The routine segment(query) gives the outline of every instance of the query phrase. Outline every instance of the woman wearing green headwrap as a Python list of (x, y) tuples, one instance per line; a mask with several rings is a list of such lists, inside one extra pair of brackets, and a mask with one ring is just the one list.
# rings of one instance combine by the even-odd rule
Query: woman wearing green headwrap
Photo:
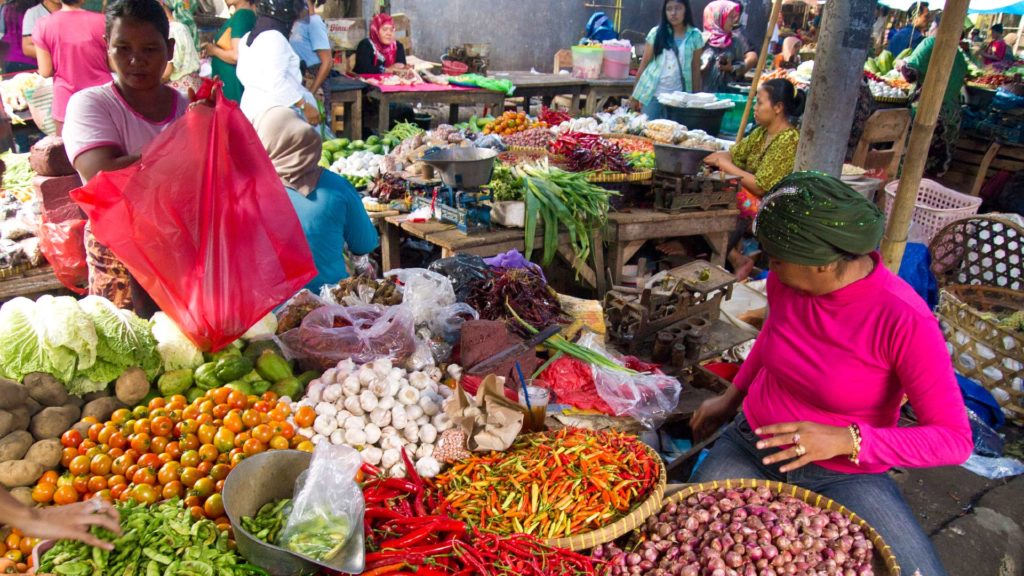
[[(874, 205), (833, 176), (802, 171), (783, 178), (764, 198), (753, 229), (770, 261), (771, 271), (767, 281), (769, 315), (751, 353), (725, 394), (703, 403), (690, 422), (697, 437), (707, 436), (743, 408), (693, 475), (696, 482), (738, 478), (759, 478), (795, 484), (831, 498), (862, 517), (879, 532), (891, 549), (905, 574), (945, 575), (944, 567), (887, 471), (890, 467), (929, 467), (962, 464), (972, 452), (974, 442), (941, 330), (928, 307), (912, 288), (884, 267), (876, 250), (884, 229), (884, 216)], [(900, 405), (906, 395), (919, 420), (916, 426), (898, 427)]]

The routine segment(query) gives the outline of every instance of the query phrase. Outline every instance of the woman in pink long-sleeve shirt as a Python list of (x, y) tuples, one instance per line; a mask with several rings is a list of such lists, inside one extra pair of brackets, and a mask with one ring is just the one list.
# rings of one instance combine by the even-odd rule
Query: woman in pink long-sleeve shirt
[[(766, 197), (755, 222), (755, 232), (772, 265), (768, 281), (769, 317), (750, 355), (726, 394), (702, 404), (691, 424), (698, 435), (707, 434), (743, 408), (694, 475), (695, 482), (729, 478), (764, 478), (796, 484), (830, 497), (860, 515), (884, 537), (906, 574), (940, 575), (946, 574), (930, 543), (886, 471), (893, 466), (924, 467), (962, 464), (970, 455), (973, 444), (966, 413), (941, 330), (924, 301), (909, 286), (883, 266), (875, 249), (884, 229), (884, 217), (875, 206), (840, 181), (824, 174), (804, 172), (787, 176)], [(905, 394), (920, 420), (916, 426), (898, 427), (899, 408)]]

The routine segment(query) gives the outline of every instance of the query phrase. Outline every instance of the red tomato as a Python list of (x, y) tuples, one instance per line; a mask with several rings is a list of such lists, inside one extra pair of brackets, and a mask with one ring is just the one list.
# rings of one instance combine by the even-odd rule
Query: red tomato
[(61, 437), (61, 444), (65, 447), (77, 448), (83, 439), (81, 434), (78, 430), (72, 429), (63, 433)]

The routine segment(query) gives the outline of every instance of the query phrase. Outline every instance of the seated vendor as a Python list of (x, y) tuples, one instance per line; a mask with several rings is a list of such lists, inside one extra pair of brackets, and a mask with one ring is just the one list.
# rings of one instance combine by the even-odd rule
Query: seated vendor
[[(63, 129), (63, 138), (68, 157), (85, 183), (101, 171), (107, 172), (122, 169), (136, 162), (142, 149), (186, 111), (189, 99), (163, 83), (163, 75), (174, 49), (174, 42), (170, 39), (169, 22), (162, 5), (156, 0), (121, 0), (108, 7), (106, 14), (106, 36), (109, 48), (109, 61), (116, 78), (113, 82), (83, 90), (71, 96)], [(145, 318), (155, 311), (155, 305), (113, 253), (97, 242), (87, 226), (85, 237), (90, 293), (104, 296), (120, 308), (132, 308)]]
[(750, 221), (757, 213), (760, 198), (774, 185), (793, 170), (799, 139), (799, 131), (794, 125), (804, 109), (804, 94), (786, 79), (773, 79), (760, 84), (754, 108), (754, 117), (757, 127), (729, 151), (717, 152), (705, 158), (705, 163), (731, 176), (739, 176), (741, 189), (738, 195), (738, 207), (741, 212), (741, 221), (730, 243), (729, 261), (738, 277), (745, 278), (752, 271), (754, 263), (752, 259), (744, 256), (736, 246), (744, 233), (748, 230)]
[[(876, 249), (884, 231), (885, 215), (858, 193), (834, 177), (803, 171), (784, 178), (764, 199), (754, 224), (758, 239), (772, 264), (767, 286), (770, 314), (747, 360), (725, 394), (705, 402), (690, 421), (697, 438), (706, 436), (736, 416), (693, 475), (694, 483), (745, 477), (795, 484), (833, 499), (861, 517), (883, 537), (905, 574), (945, 575), (944, 567), (887, 470), (895, 466), (924, 467), (959, 465), (968, 458), (974, 448), (966, 411), (940, 327), (928, 307), (912, 288), (885, 267)], [(919, 420), (915, 426), (899, 427), (900, 406), (906, 396)]]
[[(404, 44), (396, 41), (394, 21), (389, 14), (377, 14), (372, 19), (369, 30), (369, 37), (364, 39), (357, 45), (355, 66), (352, 71), (356, 74), (380, 74), (399, 73), (407, 68)], [(412, 107), (406, 104), (389, 104), (389, 117), (392, 125), (398, 122), (412, 122), (415, 118), (415, 113)], [(379, 113), (376, 102), (371, 101), (364, 108), (366, 115), (364, 126), (377, 126), (376, 115)]]
[(378, 245), (378, 235), (366, 212), (356, 191), (344, 177), (323, 169), (318, 165), (321, 155), (321, 140), (315, 129), (303, 120), (295, 109), (286, 107), (274, 107), (262, 114), (254, 123), (254, 127), (287, 191), (298, 216), (313, 256), (319, 274), (305, 287), (317, 294), (323, 285), (335, 284), (349, 276), (343, 252), (346, 247), (355, 256), (371, 253)]

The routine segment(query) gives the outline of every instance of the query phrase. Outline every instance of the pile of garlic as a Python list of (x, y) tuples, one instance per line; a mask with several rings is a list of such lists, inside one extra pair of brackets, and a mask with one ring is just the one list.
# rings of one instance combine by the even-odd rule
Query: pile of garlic
[(381, 467), (393, 477), (403, 477), (407, 473), (400, 454), (403, 447), (415, 462), (416, 472), (425, 477), (437, 476), (441, 464), (433, 457), (434, 445), (441, 433), (453, 426), (442, 407), (444, 402), (454, 391), (442, 383), (443, 371), (433, 366), (417, 371), (408, 372), (384, 358), (359, 366), (350, 360), (343, 361), (309, 384), (304, 398), (292, 405), (293, 411), (304, 405), (312, 407), (317, 415), (312, 428), (300, 428), (299, 432), (312, 438), (314, 444), (324, 442), (349, 445), (360, 452), (365, 462)]

